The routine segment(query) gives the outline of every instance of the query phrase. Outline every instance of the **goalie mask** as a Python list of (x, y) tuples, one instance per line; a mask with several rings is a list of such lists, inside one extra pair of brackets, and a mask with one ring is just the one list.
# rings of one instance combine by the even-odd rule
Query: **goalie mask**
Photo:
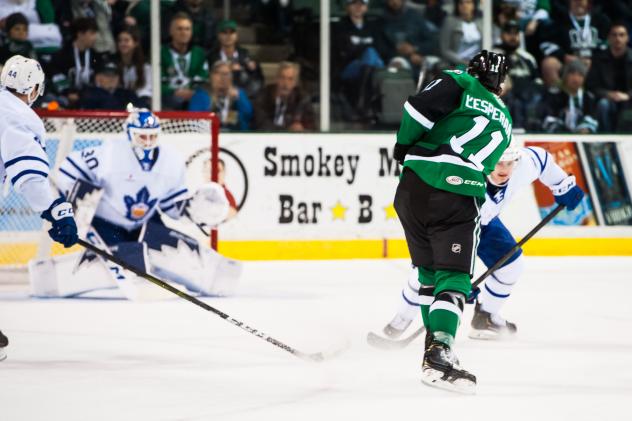
[(158, 117), (150, 111), (146, 109), (133, 109), (130, 113), (125, 123), (128, 138), (133, 146), (145, 150), (150, 150), (155, 148), (158, 144), (158, 140), (160, 132), (160, 122)]
[(475, 76), (483, 86), (484, 86), (490, 91), (498, 95), (502, 92), (502, 86), (509, 69), (505, 55), (483, 50), (471, 59), (468, 65), (467, 72), (471, 75)]
[[(20, 55), (15, 55), (8, 59), (5, 64), (0, 75), (0, 83), (4, 88), (22, 95), (26, 95), (28, 105), (31, 106), (44, 92), (44, 82), (45, 76), (40, 64), (37, 60), (24, 57)], [(32, 95), (35, 90), (36, 94)]]

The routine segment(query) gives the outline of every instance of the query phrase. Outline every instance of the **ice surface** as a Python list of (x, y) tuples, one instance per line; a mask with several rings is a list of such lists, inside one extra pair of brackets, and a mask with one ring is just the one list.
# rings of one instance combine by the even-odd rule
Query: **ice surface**
[(0, 294), (0, 328), (10, 337), (9, 358), (0, 364), (0, 420), (323, 420), (531, 420), (632, 420), (632, 304), (632, 258), (527, 258), (527, 268), (503, 314), (519, 326), (518, 338), (510, 342), (480, 342), (466, 338), (472, 307), (467, 308), (455, 349), (464, 367), (478, 376), (477, 396), (464, 396), (423, 386), (420, 381), (422, 338), (404, 350), (387, 352), (373, 349), (364, 342), (368, 330), (378, 331), (393, 316), (400, 289), (409, 271), (406, 260), (367, 260), (288, 262), (247, 262), (239, 297), (205, 300), (211, 305), (289, 345), (306, 352), (332, 350), (350, 341), (349, 351), (331, 362), (309, 364), (231, 325), (224, 320), (180, 299), (154, 303), (135, 303), (119, 300), (25, 300), (14, 294)]

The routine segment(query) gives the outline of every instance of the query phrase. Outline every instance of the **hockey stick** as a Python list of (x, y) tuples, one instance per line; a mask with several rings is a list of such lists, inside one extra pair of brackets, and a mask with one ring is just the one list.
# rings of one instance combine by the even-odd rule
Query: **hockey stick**
[(120, 259), (79, 238), (78, 244), (100, 256), (107, 259), (164, 289), (208, 311), (213, 313), (232, 324), (280, 348), (305, 361), (311, 361), (320, 362), (338, 355), (344, 350), (340, 350), (329, 353), (320, 352), (314, 353), (306, 353), (289, 346), (270, 336), (256, 329), (251, 327), (221, 311), (186, 293), (174, 287), (152, 275), (145, 273), (130, 266)]
[[(476, 281), (472, 283), (472, 290), (467, 302), (471, 304), (480, 292), (479, 286), (488, 276), (499, 268), (523, 245), (539, 231), (543, 227), (554, 218), (557, 214), (563, 210), (564, 205), (559, 205), (552, 211), (519, 241), (519, 242), (484, 273), (478, 277)], [(378, 335), (370, 331), (367, 336), (367, 343), (378, 348), (389, 350), (405, 348), (425, 330), (424, 325), (408, 337), (400, 340), (392, 340)]]
[(425, 327), (423, 325), (412, 334), (405, 338), (397, 340), (386, 338), (379, 335), (373, 332), (369, 332), (367, 335), (367, 343), (377, 348), (385, 350), (389, 350), (402, 349), (406, 347), (415, 340), (415, 339), (426, 331)]
[(468, 303), (470, 303), (476, 298), (480, 291), (478, 287), (488, 276), (498, 269), (509, 259), (513, 256), (515, 252), (539, 231), (543, 227), (548, 223), (560, 212), (564, 209), (564, 205), (559, 205), (545, 217), (513, 247), (492, 266), (472, 283), (472, 291), (468, 299)]

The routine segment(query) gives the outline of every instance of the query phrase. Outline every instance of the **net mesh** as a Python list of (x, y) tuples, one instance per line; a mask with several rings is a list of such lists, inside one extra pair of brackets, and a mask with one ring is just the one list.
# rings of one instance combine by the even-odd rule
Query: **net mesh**
[[(47, 240), (47, 236), (43, 221), (38, 214), (31, 209), (26, 201), (6, 183), (0, 196), (0, 280), (14, 281), (16, 277), (24, 281), (28, 261), (35, 258), (40, 258), (78, 250), (77, 248), (66, 249)], [(81, 117), (42, 117), (46, 131), (46, 150), (51, 168), (52, 175), (68, 153), (97, 145), (115, 138), (126, 137), (124, 126), (126, 114), (115, 115)], [(166, 117), (158, 113), (161, 118), (161, 143), (172, 143), (186, 156), (204, 156), (206, 161), (187, 169), (187, 179), (190, 189), (210, 179), (210, 169), (212, 165), (211, 145), (217, 142), (212, 133), (213, 118), (188, 117), (186, 113), (180, 113), (175, 117)]]

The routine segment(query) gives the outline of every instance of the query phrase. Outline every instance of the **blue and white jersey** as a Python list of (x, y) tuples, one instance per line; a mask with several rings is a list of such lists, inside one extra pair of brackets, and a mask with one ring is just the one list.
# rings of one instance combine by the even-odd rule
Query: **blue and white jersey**
[(99, 146), (73, 152), (65, 159), (56, 175), (57, 186), (63, 192), (69, 191), (77, 179), (85, 180), (102, 188), (104, 193), (95, 215), (113, 224), (129, 230), (139, 228), (154, 215), (158, 208), (173, 218), (180, 218), (180, 209), (176, 208), (176, 203), (188, 197), (185, 176), (185, 163), (178, 151), (168, 145), (161, 145), (150, 152), (152, 160), (142, 155), (143, 151), (132, 148), (130, 142), (124, 138), (105, 142)]
[(538, 179), (547, 186), (551, 187), (559, 183), (568, 176), (554, 161), (553, 156), (543, 149), (538, 147), (525, 147), (520, 149), (520, 158), (515, 167), (509, 181), (503, 186), (499, 187), (487, 182), (486, 199), (481, 209), (481, 225), (487, 225), (495, 217), (499, 215), (502, 209), (511, 199), (515, 194), (531, 184)]
[(44, 136), (45, 132), (44, 124), (34, 111), (24, 102), (8, 91), (0, 90), (0, 180), (3, 185), (10, 182), (15, 190), (25, 198), (34, 211), (40, 212), (49, 208), (54, 199), (48, 178), (49, 172), (49, 163), (45, 148)]

